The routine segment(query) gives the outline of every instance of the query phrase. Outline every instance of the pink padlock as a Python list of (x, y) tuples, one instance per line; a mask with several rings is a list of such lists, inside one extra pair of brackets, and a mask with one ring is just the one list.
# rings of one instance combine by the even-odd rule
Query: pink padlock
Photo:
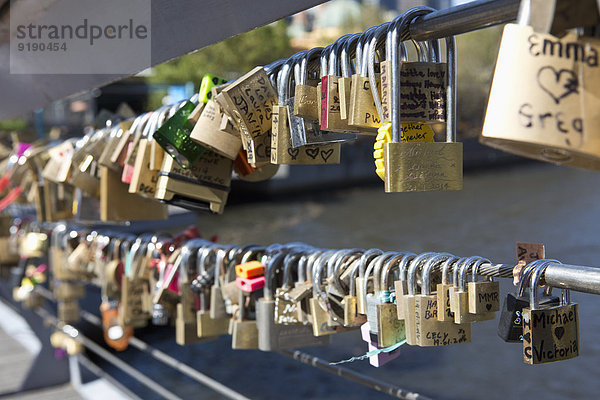
[(253, 278), (244, 278), (236, 277), (236, 283), (237, 287), (244, 292), (252, 292), (261, 289), (265, 286), (265, 277), (263, 276)]
[[(400, 349), (398, 348), (390, 352), (382, 352), (375, 355), (369, 357), (369, 364), (375, 367), (379, 367), (384, 365), (396, 358), (400, 356)], [(377, 344), (371, 340), (369, 323), (367, 322), (361, 325), (361, 335), (363, 340), (368, 343), (368, 350), (369, 352), (374, 350), (381, 349)]]

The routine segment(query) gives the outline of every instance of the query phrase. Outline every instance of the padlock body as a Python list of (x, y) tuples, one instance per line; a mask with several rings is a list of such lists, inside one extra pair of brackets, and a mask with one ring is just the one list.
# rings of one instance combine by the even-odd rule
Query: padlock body
[[(518, 343), (522, 341), (523, 329), (522, 310), (529, 306), (529, 296), (519, 296), (515, 293), (508, 293), (504, 301), (501, 313), (499, 319), (498, 332), (498, 336), (507, 342), (511, 342)], [(560, 299), (554, 295), (550, 297), (542, 297), (540, 300), (540, 306), (556, 306), (560, 304)]]
[(405, 321), (398, 318), (396, 305), (392, 303), (377, 303), (378, 343), (379, 347), (389, 347), (406, 339)]
[(467, 343), (471, 341), (471, 323), (456, 324), (452, 322), (442, 322), (438, 320), (438, 315), (437, 294), (431, 295), (419, 295), (415, 296), (415, 306), (414, 310), (415, 318), (415, 336), (414, 340), (418, 346), (445, 346), (455, 344)]
[(415, 142), (395, 143), (384, 143), (385, 181), (385, 192), (445, 191), (450, 190), (462, 190), (463, 182), (463, 166), (462, 143), (438, 142), (431, 143)]
[(514, 154), (552, 163), (596, 170), (600, 169), (600, 116), (596, 111), (599, 105), (598, 72), (598, 54), (600, 50), (600, 40), (568, 33), (561, 38), (536, 32), (530, 26), (509, 24), (504, 28), (481, 138), (482, 143)]
[(468, 282), (469, 304), (469, 312), (475, 314), (482, 314), (488, 312), (495, 312), (500, 310), (500, 301), (499, 303), (500, 293), (499, 282), (485, 281), (478, 282)]
[(579, 345), (578, 304), (573, 304), (531, 310), (528, 306), (523, 309), (523, 359), (526, 364), (539, 364), (570, 359), (579, 356)]
[(437, 312), (438, 321), (443, 322), (454, 322), (454, 314), (451, 309), (451, 303), (450, 289), (454, 286), (450, 284), (438, 284), (436, 290), (437, 296), (437, 300), (438, 314)]

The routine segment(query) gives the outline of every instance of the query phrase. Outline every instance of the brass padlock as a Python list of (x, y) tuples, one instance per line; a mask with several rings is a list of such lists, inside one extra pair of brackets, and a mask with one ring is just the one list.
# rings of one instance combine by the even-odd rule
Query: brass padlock
[(579, 330), (578, 307), (577, 303), (571, 303), (568, 290), (564, 290), (560, 306), (541, 307), (539, 303), (539, 296), (538, 289), (541, 278), (550, 263), (542, 263), (536, 266), (532, 274), (530, 284), (530, 306), (523, 309), (523, 359), (526, 364), (539, 364), (570, 359), (579, 356)]
[[(500, 291), (499, 282), (495, 282), (492, 277), (487, 277), (486, 281), (476, 281), (479, 268), (482, 263), (478, 261), (472, 268), (472, 272), (473, 282), (468, 282), (469, 302), (469, 312), (475, 314), (483, 314), (487, 312), (495, 313), (495, 312), (500, 310)], [(484, 261), (490, 263), (486, 258)]]
[(268, 163), (270, 159), (270, 136), (272, 112), (273, 105), (277, 103), (277, 96), (265, 69), (257, 67), (226, 87), (221, 94), (227, 105), (221, 104), (227, 111), (241, 132), (243, 143), (248, 154), (248, 161), (252, 164)]
[(340, 157), (340, 144), (336, 143), (302, 146), (294, 148), (292, 144), (293, 137), (306, 137), (306, 129), (304, 120), (291, 114), (291, 110), (295, 99), (289, 96), (289, 91), (291, 76), (291, 71), (293, 66), (304, 53), (300, 53), (295, 57), (290, 58), (280, 69), (278, 79), (278, 92), (279, 104), (273, 107), (271, 147), (271, 163), (276, 164), (332, 164), (339, 163)]
[(357, 33), (350, 36), (343, 46), (340, 55), (340, 60), (341, 76), (338, 80), (338, 87), (340, 107), (340, 118), (347, 121), (349, 113), (348, 109), (350, 101), (352, 76), (357, 70), (353, 68), (352, 57), (356, 57), (358, 43), (362, 35), (361, 33)]
[(597, 112), (598, 106), (598, 54), (600, 50), (600, 42), (598, 38), (579, 36), (571, 31), (560, 38), (549, 34), (554, 16), (554, 2), (532, 2), (531, 7), (522, 7), (519, 16), (519, 24), (507, 24), (504, 29), (500, 46), (482, 133), (480, 140), (483, 144), (518, 155), (557, 164), (596, 170), (600, 169), (600, 116)]
[(377, 111), (369, 81), (367, 64), (369, 55), (370, 41), (374, 34), (378, 31), (381, 35), (390, 23), (385, 26), (374, 26), (365, 31), (359, 41), (356, 48), (356, 59), (357, 67), (356, 72), (352, 77), (350, 88), (350, 101), (348, 107), (348, 124), (355, 127), (359, 128), (361, 134), (375, 135), (381, 124)]
[(390, 284), (390, 275), (395, 266), (405, 258), (410, 257), (412, 253), (399, 253), (386, 261), (380, 274), (380, 285), (376, 285), (375, 293), (379, 293), (379, 302), (377, 306), (378, 340), (379, 347), (388, 347), (396, 344), (406, 339), (405, 321), (398, 318), (397, 305), (392, 302), (392, 293), (395, 294), (394, 288)]
[(450, 306), (451, 297), (450, 295), (450, 291), (453, 286), (449, 281), (448, 278), (451, 274), (451, 268), (453, 264), (455, 267), (465, 259), (457, 257), (450, 257), (442, 264), (442, 279), (441, 283), (437, 285), (436, 289), (437, 295), (437, 305), (438, 309), (437, 312), (438, 320), (442, 322), (454, 322), (454, 314)]
[[(467, 343), (471, 341), (471, 323), (456, 324), (452, 321), (441, 322), (438, 318), (438, 314), (437, 294), (430, 291), (432, 284), (431, 276), (433, 271), (436, 266), (453, 256), (449, 254), (440, 254), (429, 258), (423, 267), (421, 277), (422, 282), (421, 287), (421, 294), (416, 296), (415, 307), (415, 320), (416, 324), (415, 337), (416, 343), (420, 346), (445, 346), (455, 344)], [(409, 284), (416, 284), (416, 279), (412, 279), (409, 275)]]
[[(391, 94), (393, 106), (391, 112), (392, 125), (391, 130), (391, 143), (384, 144), (385, 177), (385, 192), (402, 192), (444, 190), (462, 190), (462, 143), (456, 143), (456, 65), (455, 42), (454, 37), (448, 37), (446, 41), (448, 68), (446, 90), (447, 99), (446, 104), (446, 142), (424, 143), (411, 142), (407, 143), (401, 143), (401, 118), (402, 100), (400, 76), (400, 59), (397, 48), (392, 42), (392, 87)], [(409, 22), (407, 17), (402, 19), (405, 23)], [(402, 23), (398, 30), (404, 29)]]

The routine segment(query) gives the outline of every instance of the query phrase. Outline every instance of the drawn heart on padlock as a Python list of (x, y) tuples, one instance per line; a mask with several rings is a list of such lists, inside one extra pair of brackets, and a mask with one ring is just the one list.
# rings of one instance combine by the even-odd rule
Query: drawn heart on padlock
[(578, 93), (578, 77), (573, 71), (566, 69), (561, 69), (557, 71), (553, 66), (544, 66), (538, 71), (537, 78), (538, 83), (542, 90), (549, 94), (555, 102), (556, 104), (560, 104), (560, 100), (574, 93)]
[(489, 302), (487, 305), (486, 303), (486, 308), (489, 312), (491, 310), (492, 306)]
[(319, 153), (319, 149), (317, 148), (313, 148), (311, 149), (309, 148), (305, 150), (307, 155), (310, 156), (313, 160), (317, 157)]
[(330, 149), (326, 151), (321, 151), (321, 157), (323, 158), (324, 162), (328, 162), (327, 161), (333, 153), (335, 151), (332, 149)]
[(299, 149), (297, 148), (288, 148), (288, 153), (292, 158), (292, 160), (296, 160), (299, 153)]
[(560, 340), (563, 336), (565, 332), (565, 331), (564, 327), (560, 326), (555, 328), (554, 333), (557, 338), (558, 339)]

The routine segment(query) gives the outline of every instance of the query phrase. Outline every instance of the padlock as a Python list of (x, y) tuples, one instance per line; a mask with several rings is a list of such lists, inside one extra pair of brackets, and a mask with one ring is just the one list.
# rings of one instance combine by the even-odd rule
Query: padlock
[(271, 148), (271, 163), (276, 164), (332, 164), (339, 163), (340, 157), (340, 143), (301, 146), (294, 148), (292, 142), (293, 136), (306, 138), (306, 128), (304, 120), (291, 114), (295, 98), (289, 95), (292, 68), (305, 53), (300, 52), (282, 65), (278, 75), (278, 105), (273, 106)]
[[(122, 164), (122, 170), (121, 179), (123, 183), (130, 184), (133, 172), (139, 144), (147, 125), (150, 123), (150, 118), (154, 113), (149, 112), (140, 116), (140, 121), (134, 129), (134, 124), (129, 135), (125, 134), (111, 158), (111, 162)], [(123, 146), (121, 151), (121, 146)]]
[(26, 258), (38, 258), (42, 257), (46, 254), (49, 244), (49, 239), (47, 234), (42, 232), (27, 232), (20, 242), (19, 251), (20, 256)]
[(359, 314), (366, 315), (367, 313), (366, 298), (366, 294), (364, 290), (365, 272), (367, 267), (373, 259), (384, 253), (379, 249), (369, 249), (363, 253), (359, 262), (359, 276), (355, 279), (357, 302), (357, 311)]
[[(400, 349), (396, 347), (393, 351), (376, 352), (378, 353), (369, 357), (369, 364), (377, 368), (384, 365), (388, 363), (394, 359), (400, 357)], [(368, 344), (368, 349), (369, 353), (370, 353), (376, 350), (380, 350), (381, 348), (377, 343), (373, 341), (370, 334), (370, 330), (369, 323), (365, 322), (361, 327), (361, 336), (363, 340)]]
[(181, 168), (171, 157), (165, 157), (159, 174), (155, 196), (159, 200), (193, 210), (209, 210), (214, 213), (222, 213), (224, 209), (230, 188), (233, 161), (208, 150), (188, 169)]
[(233, 317), (232, 328), (232, 349), (236, 350), (241, 349), (259, 349), (259, 332), (257, 326), (257, 321), (250, 319), (251, 315), (250, 316), (251, 307), (254, 306), (255, 299), (253, 294), (247, 295), (240, 291), (237, 312)]
[[(416, 326), (415, 333), (415, 341), (418, 346), (445, 346), (455, 344), (467, 343), (471, 341), (471, 323), (456, 324), (452, 321), (442, 322), (438, 320), (438, 315), (437, 294), (431, 292), (431, 274), (436, 266), (453, 256), (449, 254), (439, 254), (428, 259), (424, 265), (422, 270), (421, 285), (421, 294), (416, 296), (414, 313)], [(409, 275), (409, 285), (416, 286), (416, 280), (414, 275)]]
[(117, 351), (124, 351), (128, 346), (129, 340), (133, 334), (133, 328), (129, 327), (125, 327), (120, 324), (118, 314), (118, 306), (116, 302), (112, 301), (103, 301), (100, 306), (100, 310), (102, 317), (103, 336), (106, 344)]
[(227, 86), (221, 93), (226, 104), (220, 104), (232, 118), (235, 124), (240, 131), (242, 138), (242, 142), (247, 152), (248, 161), (252, 164), (268, 163), (270, 159), (270, 148), (271, 140), (270, 136), (272, 113), (272, 108), (277, 102), (276, 92), (271, 83), (267, 74), (270, 66), (257, 67)]
[(597, 113), (598, 105), (598, 54), (600, 50), (599, 38), (580, 36), (572, 32), (559, 37), (549, 34), (554, 19), (555, 1), (523, 1), (520, 10), (517, 24), (507, 24), (503, 32), (480, 142), (489, 146), (522, 156), (557, 164), (596, 170), (600, 169), (600, 117)]
[[(313, 330), (313, 336), (318, 337), (335, 333), (343, 326), (343, 316), (333, 316), (332, 304), (327, 295), (322, 289), (323, 279), (324, 275), (323, 271), (330, 257), (334, 255), (335, 251), (325, 251), (319, 255), (310, 271), (312, 276), (313, 291), (312, 296), (309, 300), (311, 321)], [(338, 319), (336, 326), (331, 326), (330, 323), (336, 319)], [(344, 313), (340, 303), (340, 314)]]
[[(368, 265), (365, 272), (363, 284), (364, 289), (363, 289), (366, 294), (366, 313), (370, 328), (372, 337), (376, 342), (381, 343), (378, 337), (380, 324), (378, 319), (380, 313), (378, 312), (380, 301), (380, 294), (381, 290), (380, 286), (381, 280), (380, 278), (381, 270), (385, 262), (398, 254), (395, 252), (385, 252), (373, 259)], [(399, 324), (389, 313), (383, 313), (387, 320), (380, 325), (391, 328), (392, 329)], [(371, 280), (373, 293), (369, 293), (368, 289), (369, 279), (371, 276)], [(382, 307), (387, 309), (387, 306)]]
[[(494, 282), (492, 277), (487, 277), (485, 281), (477, 281), (477, 275), (481, 263), (478, 263), (472, 267), (472, 277), (473, 281), (468, 283), (467, 287), (469, 295), (468, 297), (469, 303), (469, 312), (475, 314), (482, 314), (488, 312), (495, 312), (500, 310), (500, 291), (499, 282)], [(485, 262), (491, 263), (489, 260), (485, 259)]]
[[(409, 267), (417, 255), (413, 253), (407, 253), (401, 260), (398, 267), (399, 271), (398, 280), (394, 281), (394, 288), (396, 300), (398, 319), (406, 320), (406, 314), (404, 296), (408, 295), (408, 283), (407, 276)], [(422, 258), (428, 256), (435, 254), (433, 253), (427, 253), (419, 255), (420, 258), (415, 262), (421, 262)]]
[(340, 118), (347, 121), (349, 112), (348, 110), (350, 101), (352, 76), (357, 71), (353, 68), (352, 57), (356, 58), (356, 54), (358, 43), (362, 35), (361, 33), (357, 33), (350, 36), (345, 42), (340, 53), (340, 62), (341, 76), (338, 80), (338, 88), (340, 104)]
[(557, 306), (540, 307), (538, 288), (542, 276), (550, 263), (546, 263), (536, 267), (532, 273), (530, 284), (530, 306), (523, 309), (523, 359), (526, 364), (540, 364), (571, 359), (579, 356), (579, 332), (578, 305), (570, 301), (569, 291), (563, 289), (561, 304)]
[(371, 38), (378, 32), (378, 37), (385, 32), (389, 23), (383, 25), (371, 27), (364, 32), (357, 45), (356, 50), (356, 61), (357, 65), (356, 72), (352, 77), (350, 91), (350, 101), (348, 107), (348, 125), (359, 128), (361, 134), (375, 135), (381, 123), (378, 116), (369, 81), (368, 74), (367, 63)]
[(470, 268), (477, 268), (482, 264), (488, 262), (487, 260), (481, 257), (475, 256), (466, 259), (463, 264), (457, 266), (458, 273), (454, 274), (455, 284), (450, 290), (451, 300), (451, 309), (454, 313), (455, 323), (458, 324), (481, 321), (491, 320), (495, 318), (495, 312), (486, 312), (475, 314), (469, 312), (469, 293), (467, 287), (468, 272)]
[(348, 292), (344, 297), (342, 301), (344, 312), (344, 326), (362, 326), (366, 321), (366, 316), (358, 313), (357, 305), (358, 301), (356, 293), (356, 281), (360, 266), (360, 259), (354, 262), (350, 269)]
[(397, 307), (395, 303), (395, 292), (389, 278), (394, 265), (396, 265), (405, 257), (410, 257), (413, 253), (398, 253), (387, 260), (379, 276), (380, 285), (376, 285), (375, 293), (379, 294), (379, 302), (377, 306), (378, 340), (379, 347), (389, 347), (406, 339), (405, 321), (398, 318)]
[[(352, 280), (360, 267), (360, 259), (365, 250), (358, 248), (338, 250), (327, 262), (327, 280), (326, 291), (339, 312), (335, 312), (336, 318), (331, 312), (328, 324), (331, 326), (342, 326), (347, 329), (358, 329), (360, 324), (354, 324), (350, 325), (346, 324), (347, 314), (346, 307), (344, 301), (349, 294), (349, 286), (348, 282)], [(311, 247), (306, 251), (313, 251)], [(354, 313), (356, 312), (356, 308), (354, 308)]]
[(454, 314), (450, 306), (450, 290), (453, 284), (449, 282), (448, 277), (451, 276), (451, 270), (453, 264), (456, 268), (456, 265), (464, 260), (457, 257), (449, 257), (442, 265), (442, 279), (441, 283), (437, 285), (436, 289), (437, 295), (437, 314), (439, 322), (454, 322)]
[(70, 300), (66, 301), (57, 301), (57, 317), (59, 321), (69, 324), (78, 322), (80, 319), (80, 310), (78, 302), (75, 300)]
[(327, 47), (321, 54), (322, 64), (324, 58), (327, 63), (327, 71), (321, 71), (320, 104), (321, 113), (320, 122), (320, 131), (344, 133), (354, 133), (358, 131), (357, 128), (349, 126), (348, 121), (341, 119), (340, 112), (340, 96), (338, 86), (338, 81), (341, 75), (340, 68), (340, 56), (345, 43), (350, 37), (350, 35), (344, 35), (338, 39), (335, 43)]
[(270, 258), (267, 264), (265, 276), (266, 279), (263, 297), (259, 299), (256, 304), (256, 321), (259, 332), (259, 337), (258, 346), (261, 351), (272, 351), (281, 349), (305, 347), (330, 344), (330, 337), (326, 336), (317, 337), (313, 336), (313, 330), (311, 326), (302, 324), (296, 324), (284, 325), (275, 323), (275, 300), (273, 297), (273, 286), (275, 279), (275, 271), (283, 267), (284, 259), (288, 256), (284, 253), (280, 253)]
[(164, 150), (168, 154), (184, 169), (189, 169), (202, 155), (207, 150), (192, 140), (190, 136), (195, 124), (188, 119), (190, 115), (196, 107), (198, 95), (194, 95), (189, 101), (185, 101), (172, 117), (171, 117), (161, 126), (154, 132), (153, 137), (156, 141)]
[(414, 12), (408, 12), (403, 15), (396, 29), (392, 30), (392, 45), (391, 70), (392, 74), (391, 89), (392, 106), (391, 113), (392, 124), (391, 131), (391, 143), (384, 144), (385, 178), (385, 192), (425, 191), (436, 190), (462, 190), (462, 143), (456, 143), (456, 65), (455, 42), (454, 36), (446, 38), (447, 60), (448, 67), (446, 89), (446, 142), (427, 143), (409, 142), (401, 143), (401, 124), (402, 98), (400, 76), (401, 71), (399, 49), (395, 44), (399, 34), (416, 16), (430, 13), (429, 9), (416, 8)]
[[(529, 296), (524, 293), (529, 283), (532, 271), (539, 265), (559, 261), (555, 260), (536, 260), (526, 265), (523, 269), (522, 268), (518, 289), (516, 293), (508, 293), (504, 301), (499, 320), (498, 329), (498, 336), (506, 342), (519, 343), (522, 341), (523, 333), (523, 324), (522, 315), (523, 309), (529, 305)], [(551, 295), (552, 287), (548, 286), (545, 294), (539, 300), (540, 306), (544, 307), (551, 306), (556, 306), (560, 304), (560, 298)]]
[[(403, 314), (405, 323), (406, 335), (406, 342), (410, 345), (417, 345), (417, 327), (416, 313), (417, 289), (417, 273), (422, 270), (423, 265), (430, 259), (437, 256), (439, 253), (430, 252), (420, 254), (409, 261), (406, 274), (407, 278), (407, 294), (402, 297), (397, 297), (397, 302), (403, 301)], [(423, 292), (423, 288), (421, 287), (421, 292)], [(421, 280), (421, 285), (424, 283)]]
[[(230, 321), (230, 317), (226, 313), (222, 312), (219, 318), (211, 318), (211, 312), (210, 312), (212, 284), (215, 278), (215, 271), (210, 269), (206, 270), (207, 261), (219, 251), (214, 244), (209, 244), (198, 249), (197, 260), (197, 267), (198, 275), (195, 281), (196, 285), (195, 289), (200, 297), (200, 308), (196, 314), (197, 318), (197, 335), (202, 338), (209, 338), (228, 333)], [(221, 250), (221, 257), (225, 257), (225, 252)], [(216, 261), (213, 266), (216, 270)]]
[[(310, 84), (310, 81), (317, 83), (317, 79), (311, 79), (309, 74), (316, 72), (311, 70), (315, 63), (315, 61), (319, 61), (323, 50), (323, 47), (316, 47), (307, 51), (301, 58), (300, 67), (298, 73), (298, 77), (294, 91), (295, 95), (293, 114), (303, 119), (308, 123), (317, 123), (319, 119), (320, 107), (320, 93), (317, 92), (317, 87)], [(292, 146), (297, 147), (303, 145), (309, 144), (308, 138), (296, 138), (292, 137)]]

